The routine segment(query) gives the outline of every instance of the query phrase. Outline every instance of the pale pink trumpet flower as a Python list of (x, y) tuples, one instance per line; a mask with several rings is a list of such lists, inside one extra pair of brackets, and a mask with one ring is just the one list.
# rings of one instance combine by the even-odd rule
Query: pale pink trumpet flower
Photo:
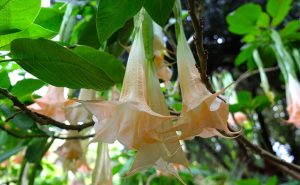
[(173, 119), (169, 116), (161, 115), (151, 110), (147, 103), (147, 95), (145, 67), (146, 59), (142, 34), (140, 29), (135, 36), (129, 56), (122, 88), (119, 101), (85, 101), (81, 103), (96, 116), (97, 121), (94, 127), (96, 132), (96, 134), (93, 140), (107, 143), (112, 143), (117, 140), (129, 149), (138, 149), (143, 145), (147, 143), (154, 143), (159, 141), (158, 133), (156, 129), (161, 124), (167, 120)]
[(48, 85), (48, 90), (46, 94), (46, 95), (41, 98), (37, 99), (35, 99), (33, 104), (29, 105), (28, 108), (33, 111), (39, 113), (43, 115), (48, 116), (57, 121), (63, 122), (66, 121), (65, 110), (66, 112), (66, 107), (75, 103), (75, 101), (73, 100), (66, 100), (64, 97), (64, 88), (62, 87), (57, 87), (50, 85)]
[(168, 131), (181, 131), (180, 135), (178, 139), (189, 139), (198, 136), (206, 138), (206, 137), (219, 136), (230, 136), (238, 133), (230, 131), (227, 123), (229, 111), (228, 110), (228, 105), (223, 100), (218, 97), (224, 90), (214, 94), (210, 93), (209, 91), (201, 80), (200, 75), (196, 67), (196, 63), (190, 48), (189, 47), (182, 28), (179, 33), (177, 51), (177, 60), (179, 79), (183, 102), (183, 107), (181, 115), (177, 122), (177, 124), (171, 129)]

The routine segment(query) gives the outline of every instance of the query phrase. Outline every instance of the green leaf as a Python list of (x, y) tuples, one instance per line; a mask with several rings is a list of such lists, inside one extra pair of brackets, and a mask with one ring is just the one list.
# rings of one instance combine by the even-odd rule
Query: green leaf
[(41, 159), (43, 154), (44, 150), (43, 150), (45, 146), (47, 143), (47, 138), (34, 138), (29, 145), (27, 149), (25, 154), (25, 158), (26, 158), (28, 162), (32, 162), (32, 163), (37, 161)]
[(252, 96), (250, 92), (246, 91), (242, 91), (238, 93), (237, 96), (237, 97), (239, 104), (249, 105), (250, 101), (251, 103), (252, 97)]
[(23, 145), (18, 145), (16, 148), (6, 151), (5, 152), (0, 154), (0, 163), (1, 163), (6, 160), (10, 158), (12, 156), (16, 154), (21, 151), (24, 147)]
[(18, 97), (20, 99), (25, 96), (32, 93), (32, 92), (37, 90), (41, 88), (41, 87), (45, 85), (46, 84), (42, 81), (37, 79), (23, 79), (25, 80), (18, 81), (13, 87), (11, 91), (11, 93)]
[(34, 23), (39, 25), (47, 29), (55, 32), (59, 32), (61, 24), (63, 17), (63, 13), (60, 12), (52, 8), (41, 8), (41, 9), (37, 17), (34, 22)]
[(273, 18), (272, 22), (272, 26), (276, 26), (280, 24), (284, 19), (288, 13), (291, 7), (292, 0), (269, 0), (267, 4), (267, 11)]
[(298, 32), (300, 29), (300, 20), (295, 20), (288, 22), (284, 28), (280, 31), (280, 35), (283, 37), (286, 37), (292, 34), (299, 34)]
[[(11, 123), (17, 127), (23, 130), (26, 130), (32, 127), (34, 124), (33, 120), (30, 117), (24, 113), (20, 113), (14, 117), (10, 122)], [(6, 118), (8, 118), (10, 117), (17, 112), (17, 111), (11, 108), (6, 105), (3, 105), (0, 107), (1, 111)]]
[(144, 46), (146, 57), (146, 58), (148, 61), (152, 61), (153, 59), (153, 52), (154, 54), (153, 43), (154, 38), (153, 29), (153, 22), (151, 18), (147, 12), (145, 12), (144, 17), (144, 18), (142, 26), (143, 40)]
[(266, 185), (277, 185), (278, 181), (278, 178), (276, 176), (272, 176), (274, 177), (269, 178), (266, 183)]
[(0, 3), (0, 34), (6, 34), (18, 31), (23, 30), (30, 26), (31, 22), (32, 24), (39, 12), (41, 4), (41, 0), (1, 0)]
[(95, 48), (99, 48), (100, 46), (100, 44), (98, 38), (96, 26), (96, 16), (93, 16), (89, 21), (85, 23), (83, 29), (79, 32), (78, 37), (78, 41), (77, 43), (81, 45), (85, 45), (90, 46)]
[(260, 6), (252, 3), (248, 3), (243, 5), (234, 11), (229, 14), (226, 18), (227, 22), (229, 25), (229, 29), (232, 33), (244, 35), (242, 34), (255, 33), (258, 31), (256, 24), (260, 16), (262, 11)]
[(107, 48), (109, 52), (110, 53), (117, 57), (121, 55), (124, 50), (124, 47), (121, 45), (127, 45), (128, 42), (130, 37), (133, 30), (134, 24), (133, 26), (133, 21), (132, 19), (128, 21), (127, 21), (123, 27), (117, 31), (108, 39), (107, 44)]
[(263, 12), (261, 12), (261, 13), (258, 20), (257, 21), (257, 26), (260, 27), (265, 28), (269, 28), (270, 24), (270, 19), (269, 15)]
[(265, 108), (271, 105), (270, 101), (268, 97), (264, 95), (258, 95), (260, 96), (256, 96), (251, 102), (251, 107), (252, 109), (256, 109), (257, 111), (261, 111)]
[(72, 51), (78, 55), (86, 59), (86, 61), (102, 70), (110, 79), (116, 83), (121, 83), (123, 79), (125, 73), (125, 69), (123, 63), (115, 58), (114, 56), (108, 53), (101, 51), (99, 51), (93, 48), (86, 46), (78, 46)]
[(0, 71), (0, 86), (1, 88), (5, 88), (7, 89), (11, 86), (10, 79), (8, 75), (7, 71)]
[(230, 105), (229, 106), (229, 112), (233, 112), (232, 113), (241, 111), (246, 108), (244, 105), (238, 104), (232, 104)]
[(23, 38), (33, 38), (31, 39), (43, 37), (44, 38), (50, 38), (56, 35), (56, 33), (50, 30), (44, 28), (36, 24), (32, 24), (30, 27), (24, 30), (17, 32), (9, 34), (4, 35), (0, 35), (0, 48), (5, 50), (12, 40), (13, 41), (14, 39)]
[[(83, 50), (88, 53), (77, 52), (81, 54), (81, 57), (70, 50), (54, 42), (43, 39), (17, 39), (12, 42), (11, 47), (11, 52), (17, 63), (27, 71), (44, 81), (55, 86), (72, 88), (74, 89), (83, 88), (101, 90), (105, 90), (116, 83), (106, 73), (111, 73), (104, 71), (101, 65), (106, 65), (113, 60), (110, 58), (93, 58), (89, 56), (98, 57), (103, 56), (105, 57), (110, 55), (100, 54), (95, 54), (94, 50)], [(115, 79), (120, 80), (121, 72), (119, 71), (115, 71)], [(110, 65), (114, 70), (116, 68)], [(83, 56), (87, 56), (86, 60)], [(99, 62), (97, 65), (95, 61)], [(104, 61), (108, 59), (108, 62)]]
[(34, 121), (25, 113), (21, 113), (19, 114), (12, 119), (11, 121), (14, 125), (23, 130), (26, 130), (32, 128), (34, 125)]
[(113, 33), (119, 29), (130, 19), (135, 15), (136, 15), (143, 5), (143, 0), (112, 0), (114, 1), (108, 0), (100, 0), (98, 4), (97, 17), (97, 28), (98, 36), (100, 43), (102, 43), (108, 39)]
[(172, 9), (174, 5), (175, 0), (154, 0), (148, 1), (150, 0), (145, 0), (144, 5), (145, 8), (154, 21), (158, 24), (163, 27), (167, 21), (172, 11)]
[(237, 181), (237, 185), (261, 185), (260, 181), (257, 179), (244, 179)]
[(235, 61), (235, 65), (238, 66), (242, 64), (248, 60), (248, 59), (252, 57), (252, 52), (258, 47), (255, 45), (251, 45), (247, 44), (249, 45), (244, 45), (242, 48), (241, 52), (239, 54), (236, 58)]

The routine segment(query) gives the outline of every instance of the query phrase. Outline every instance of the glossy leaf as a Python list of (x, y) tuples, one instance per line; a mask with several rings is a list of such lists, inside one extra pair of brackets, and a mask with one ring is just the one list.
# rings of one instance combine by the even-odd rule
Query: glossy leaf
[[(17, 39), (12, 42), (11, 49), (14, 58), (17, 59), (17, 63), (26, 70), (40, 79), (55, 86), (62, 87), (77, 88), (98, 89), (106, 89), (115, 84), (115, 80), (122, 80), (120, 76), (123, 72), (119, 66), (122, 64), (116, 65), (119, 70), (113, 71), (114, 75), (110, 73), (112, 71), (104, 71), (105, 65), (109, 62), (114, 61), (111, 55), (105, 54), (95, 50), (85, 48), (84, 50), (76, 49), (80, 55), (76, 54), (70, 50), (54, 42), (42, 39), (38, 39), (34, 40), (30, 39)], [(112, 70), (117, 68), (111, 66)]]
[(47, 29), (55, 32), (59, 32), (59, 31), (63, 17), (63, 14), (60, 12), (54, 9), (50, 8), (41, 8), (41, 9), (34, 23), (39, 25)]
[(145, 0), (144, 5), (145, 8), (154, 21), (163, 27), (167, 21), (171, 13), (172, 9), (174, 5), (175, 0), (154, 0), (148, 1), (150, 0)]
[(26, 29), (34, 21), (38, 14), (40, 9), (41, 4), (41, 0), (1, 0), (0, 3), (0, 34), (6, 34)]
[(130, 19), (142, 8), (143, 4), (143, 0), (112, 0), (114, 1), (108, 0), (102, 0), (98, 2), (97, 21), (97, 28), (98, 36), (100, 43), (102, 43), (108, 39), (113, 33), (119, 29)]
[[(7, 47), (10, 43), (12, 41), (15, 39), (22, 38), (33, 38), (31, 39), (43, 37), (44, 38), (50, 38), (56, 35), (56, 33), (50, 30), (44, 28), (36, 24), (32, 24), (30, 27), (24, 30), (17, 32), (4, 35), (0, 35), (0, 48), (3, 49), (7, 50)], [(3, 47), (5, 48), (2, 48)]]
[(260, 6), (252, 3), (248, 3), (243, 5), (234, 11), (229, 14), (226, 18), (227, 22), (229, 25), (229, 30), (234, 33), (239, 34), (244, 34), (253, 33), (257, 32), (256, 23), (260, 16), (262, 11)]
[(267, 11), (273, 18), (272, 22), (272, 26), (276, 26), (280, 24), (286, 16), (288, 13), (291, 7), (292, 0), (269, 0), (267, 4)]

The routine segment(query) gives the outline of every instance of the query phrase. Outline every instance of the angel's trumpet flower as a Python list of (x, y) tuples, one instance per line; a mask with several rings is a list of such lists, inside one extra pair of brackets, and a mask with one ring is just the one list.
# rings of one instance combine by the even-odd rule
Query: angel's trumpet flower
[(137, 149), (146, 143), (153, 143), (159, 140), (158, 134), (156, 128), (165, 121), (171, 119), (173, 117), (161, 115), (153, 111), (147, 104), (147, 94), (145, 70), (146, 66), (145, 67), (146, 58), (141, 30), (138, 30), (134, 39), (128, 60), (124, 79), (121, 93), (119, 101), (92, 101), (82, 102), (84, 106), (96, 116), (98, 121), (95, 125), (96, 134), (93, 141), (99, 141), (108, 143), (112, 143), (117, 140), (127, 147)]
[(182, 113), (175, 126), (170, 131), (181, 131), (180, 139), (188, 139), (195, 136), (206, 137), (210, 137), (218, 135), (221, 135), (219, 131), (222, 131), (229, 135), (234, 133), (229, 130), (227, 121), (228, 117), (228, 107), (226, 103), (217, 97), (224, 91), (220, 91), (219, 93), (211, 94), (201, 80), (200, 75), (195, 65), (196, 63), (192, 53), (189, 47), (186, 39), (182, 29), (181, 29), (178, 40), (177, 53), (177, 60), (179, 79), (182, 94), (183, 102), (183, 108)]
[(64, 97), (64, 88), (62, 87), (56, 87), (49, 85), (48, 86), (48, 90), (46, 94), (46, 95), (41, 98), (37, 99), (34, 99), (35, 103), (32, 104), (28, 106), (28, 108), (35, 112), (48, 116), (57, 121), (63, 122), (66, 120), (65, 111), (65, 107), (75, 103), (75, 101), (71, 100), (66, 100)]
[[(66, 140), (63, 145), (58, 148), (57, 152), (59, 156), (59, 160), (63, 163), (64, 168), (74, 171), (78, 169), (83, 169), (83, 171), (88, 171), (89, 167), (86, 161), (85, 156), (87, 149), (88, 141), (74, 140)], [(86, 122), (90, 120), (92, 116), (90, 114), (82, 105), (78, 103), (74, 103), (74, 104), (68, 107), (66, 107), (66, 118), (72, 126), (73, 125), (78, 125), (78, 122)], [(78, 99), (81, 100), (91, 100), (95, 99), (95, 90), (81, 89), (79, 95)], [(75, 131), (69, 130), (67, 134), (69, 136), (74, 136), (79, 135), (78, 131)]]
[[(154, 166), (158, 170), (165, 174), (169, 174), (174, 176), (178, 178), (184, 184), (177, 172), (176, 165), (182, 165), (188, 168), (189, 166), (188, 162), (182, 149), (178, 141), (172, 142), (167, 141), (168, 138), (177, 136), (175, 131), (167, 133), (159, 135), (161, 142), (157, 142), (152, 144), (146, 144), (140, 148), (137, 152), (136, 158), (132, 166), (128, 175), (131, 175), (139, 171), (145, 170), (150, 167)], [(148, 104), (154, 112), (159, 112), (165, 115), (169, 115), (169, 111), (167, 106), (165, 102), (164, 96), (161, 90), (159, 82), (154, 72), (155, 71), (152, 65), (152, 61), (147, 61), (147, 82), (148, 94), (147, 98)], [(172, 127), (172, 120), (164, 120), (163, 124), (157, 125), (157, 131), (161, 133), (165, 130)]]
[(286, 88), (286, 93), (287, 103), (288, 105), (287, 110), (289, 114), (289, 118), (287, 122), (293, 123), (296, 127), (300, 128), (300, 95), (299, 97), (300, 91), (300, 84), (293, 75), (289, 74), (288, 75), (288, 80)]
[(109, 153), (108, 148), (108, 144), (99, 142), (98, 145), (97, 153), (97, 157), (95, 167), (93, 174), (93, 185), (112, 185), (112, 175), (110, 163)]
[(166, 47), (165, 43), (163, 39), (164, 35), (162, 29), (159, 25), (154, 22), (153, 21), (154, 38), (153, 42), (154, 56), (154, 62), (156, 69), (156, 73), (158, 78), (163, 80), (168, 88), (169, 84), (169, 82), (171, 78), (173, 73), (171, 69), (169, 68), (167, 63), (165, 62), (164, 57), (167, 54)]

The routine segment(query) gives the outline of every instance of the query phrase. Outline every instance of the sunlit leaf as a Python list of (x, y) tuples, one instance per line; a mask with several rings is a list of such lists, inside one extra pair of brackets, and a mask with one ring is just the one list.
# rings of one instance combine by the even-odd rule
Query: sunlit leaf
[(269, 0), (267, 4), (267, 11), (273, 18), (272, 22), (272, 26), (276, 26), (281, 23), (288, 13), (291, 7), (292, 1), (293, 0)]

